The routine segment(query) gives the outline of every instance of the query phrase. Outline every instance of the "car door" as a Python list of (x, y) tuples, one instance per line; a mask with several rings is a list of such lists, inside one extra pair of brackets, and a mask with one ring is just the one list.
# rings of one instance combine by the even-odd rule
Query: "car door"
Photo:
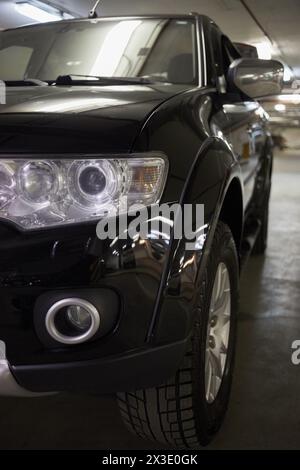
[(254, 190), (258, 164), (258, 156), (255, 143), (256, 139), (256, 133), (259, 132), (256, 113), (259, 107), (257, 103), (245, 101), (245, 102), (232, 103), (224, 105), (224, 110), (229, 121), (230, 125), (230, 139), (233, 150), (239, 161), (242, 171), (244, 186), (244, 197), (245, 207), (250, 201)]
[(246, 207), (249, 204), (255, 187), (255, 181), (258, 165), (258, 155), (256, 141), (261, 134), (260, 129), (260, 118), (259, 111), (260, 107), (258, 103), (252, 100), (244, 100), (238, 90), (231, 90), (226, 80), (228, 69), (231, 63), (239, 57), (239, 53), (227, 37), (223, 35), (216, 25), (211, 25), (211, 38), (212, 52), (214, 59), (214, 65), (216, 77), (216, 84), (218, 91), (222, 109), (226, 117), (227, 124), (226, 128), (223, 132), (233, 151), (240, 163), (243, 177), (244, 187), (244, 203)]

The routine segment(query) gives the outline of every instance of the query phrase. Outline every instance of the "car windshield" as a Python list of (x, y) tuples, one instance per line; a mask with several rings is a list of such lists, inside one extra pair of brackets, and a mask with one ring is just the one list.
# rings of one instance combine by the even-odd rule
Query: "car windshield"
[(138, 18), (107, 19), (65, 22), (41, 25), (0, 32), (0, 80), (9, 81), (22, 81), (28, 79), (32, 79), (50, 82), (63, 75), (93, 77), (146, 78), (155, 81), (183, 84), (197, 84), (197, 60), (195, 34), (195, 19)]

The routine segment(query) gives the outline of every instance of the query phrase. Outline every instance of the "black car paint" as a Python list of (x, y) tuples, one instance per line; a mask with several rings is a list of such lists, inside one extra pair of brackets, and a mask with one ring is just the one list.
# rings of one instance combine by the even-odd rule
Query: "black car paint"
[(129, 153), (145, 119), (164, 101), (182, 90), (182, 87), (174, 86), (169, 87), (163, 86), (127, 85), (110, 86), (80, 87), (59, 86), (39, 87), (7, 87), (7, 104), (0, 107), (1, 153), (19, 154), (21, 148), (23, 153), (68, 155), (81, 154), (106, 154)]
[[(241, 156), (234, 153), (231, 143), (234, 132), (244, 132), (250, 122), (261, 129), (266, 138), (259, 147), (260, 155), (255, 156), (257, 164), (248, 177), (256, 188), (255, 179), (261, 167), (267, 173), (269, 167), (261, 163), (265, 158), (268, 135), (265, 130), (265, 120), (257, 113), (258, 105), (247, 113), (244, 108), (244, 121), (233, 119), (225, 105), (241, 106), (234, 97), (228, 100), (213, 87), (185, 87), (167, 85), (141, 86), (136, 85), (112, 87), (30, 87), (9, 90), (8, 104), (0, 110), (0, 159), (8, 155), (61, 156), (72, 158), (76, 155), (95, 155), (158, 151), (164, 152), (169, 160), (170, 168), (162, 202), (201, 203), (205, 205), (205, 245), (196, 252), (185, 252), (184, 241), (167, 243), (149, 238), (143, 246), (137, 245), (133, 248), (128, 242), (117, 243), (118, 257), (107, 243), (97, 240), (94, 223), (32, 232), (23, 232), (2, 220), (0, 226), (1, 245), (0, 250), (0, 337), (6, 344), (8, 358), (17, 381), (26, 388), (39, 391), (71, 389), (121, 390), (122, 379), (116, 381), (117, 370), (135, 367), (136, 361), (124, 363), (125, 358), (146, 358), (126, 379), (122, 376), (124, 389), (153, 385), (174, 372), (183, 353), (185, 342), (190, 333), (194, 310), (194, 293), (206, 263), (216, 224), (226, 197), (234, 187), (244, 210), (237, 215), (239, 231), (235, 241), (240, 248), (244, 223), (243, 214), (250, 217), (253, 197), (243, 202), (243, 175), (238, 160)], [(104, 337), (81, 346), (48, 348), (43, 345), (34, 329), (33, 314), (35, 304), (40, 295), (60, 290), (77, 291), (85, 289), (110, 288), (119, 295), (120, 305), (119, 319), (113, 331)], [(98, 106), (92, 103), (81, 111), (79, 104), (90, 97), (98, 97)], [(66, 104), (70, 107), (64, 112), (53, 112), (53, 107)], [(153, 357), (161, 357), (161, 366), (153, 370), (152, 361)], [(99, 106), (103, 97), (114, 102), (108, 107)], [(108, 367), (116, 358), (117, 368)], [(165, 347), (168, 352), (166, 361), (162, 352)], [(96, 377), (97, 373), (106, 380), (106, 384)]]

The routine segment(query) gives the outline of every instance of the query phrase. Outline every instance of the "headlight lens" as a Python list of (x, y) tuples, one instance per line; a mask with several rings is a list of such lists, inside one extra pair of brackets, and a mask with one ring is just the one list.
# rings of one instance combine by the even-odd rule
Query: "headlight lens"
[(65, 224), (96, 220), (113, 211), (122, 211), (125, 199), (128, 205), (138, 203), (149, 205), (159, 202), (165, 183), (168, 167), (166, 156), (159, 154), (133, 155), (128, 158), (101, 158), (59, 159), (55, 158), (43, 159), (0, 159), (0, 218), (7, 219), (26, 229), (34, 229)]
[(99, 204), (103, 205), (118, 197), (118, 193), (122, 191), (122, 185), (120, 181), (119, 169), (122, 173), (122, 166), (120, 167), (113, 162), (102, 160), (104, 161), (88, 161), (85, 163), (75, 161), (70, 167), (68, 172), (69, 176), (69, 183), (70, 191), (75, 203), (76, 203), (84, 207), (97, 209)]
[(99, 168), (99, 165), (89, 165), (89, 163), (86, 167), (80, 168), (78, 172), (78, 185), (80, 190), (86, 195), (92, 197), (99, 197), (104, 191), (107, 185), (107, 177), (105, 173), (102, 168)]
[(23, 195), (24, 199), (30, 202), (37, 203), (45, 203), (50, 200), (52, 196), (54, 196), (58, 188), (58, 179), (57, 170), (55, 166), (49, 162), (28, 162), (21, 166), (18, 172), (17, 178), (18, 190), (21, 195)]

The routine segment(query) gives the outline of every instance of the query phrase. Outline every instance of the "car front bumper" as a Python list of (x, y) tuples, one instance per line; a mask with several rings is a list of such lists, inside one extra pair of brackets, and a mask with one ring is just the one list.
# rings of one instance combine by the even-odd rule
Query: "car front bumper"
[[(174, 311), (174, 320), (168, 329), (164, 328), (162, 338), (150, 334), (154, 313), (157, 308), (163, 275), (169, 258), (169, 243), (160, 239), (150, 238), (134, 242), (130, 240), (100, 241), (96, 236), (95, 225), (27, 233), (21, 233), (13, 227), (0, 223), (1, 244), (0, 254), (0, 340), (5, 345), (6, 355), (1, 359), (0, 378), (0, 394), (21, 395), (59, 391), (88, 391), (102, 393), (131, 390), (157, 385), (165, 380), (175, 372), (184, 353), (187, 337), (187, 323), (186, 306), (177, 301)], [(58, 295), (68, 297), (72, 291), (77, 294), (91, 292), (101, 299), (105, 291), (112, 293), (118, 300), (112, 328), (102, 337), (96, 337), (84, 344), (70, 346), (50, 343), (41, 333), (39, 325), (42, 318), (42, 301)], [(112, 313), (108, 304), (106, 316)]]
[[(122, 355), (110, 357), (104, 360), (100, 359), (87, 361), (49, 364), (15, 366), (11, 367), (5, 355), (0, 355), (0, 396), (21, 397), (36, 397), (62, 391), (97, 393), (106, 394), (121, 391), (133, 391), (158, 385), (175, 373), (185, 352), (186, 340), (175, 343), (153, 348), (147, 348)], [(4, 342), (0, 342), (0, 346), (5, 350)]]
[[(0, 370), (0, 395), (5, 394), (1, 390), (12, 392), (7, 394), (18, 396), (37, 396), (44, 393), (63, 391), (109, 394), (121, 391), (132, 391), (159, 385), (176, 372), (186, 348), (186, 340), (157, 347), (150, 347), (103, 359), (75, 362), (46, 364), (10, 367), (9, 388), (7, 378), (1, 375), (1, 366)], [(15, 379), (17, 376), (18, 383)], [(19, 383), (23, 384), (22, 388)]]
[(29, 391), (19, 385), (16, 380), (11, 370), (8, 362), (6, 356), (6, 346), (4, 342), (0, 340), (0, 396), (21, 397), (31, 397), (40, 396), (40, 394)]

